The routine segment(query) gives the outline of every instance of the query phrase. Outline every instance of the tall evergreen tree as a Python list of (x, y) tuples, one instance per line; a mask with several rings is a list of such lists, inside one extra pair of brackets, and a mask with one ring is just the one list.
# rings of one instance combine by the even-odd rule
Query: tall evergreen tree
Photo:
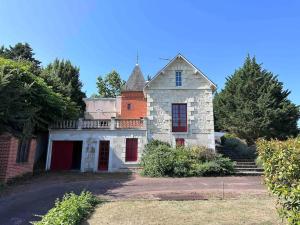
[(245, 139), (251, 144), (260, 137), (284, 139), (288, 137), (297, 135), (299, 131), (297, 126), (297, 122), (300, 116), (299, 107), (292, 103), (288, 98), (290, 91), (284, 90), (283, 83), (278, 81), (278, 78), (268, 71), (262, 68), (261, 64), (257, 63), (254, 57), (247, 56), (243, 66), (235, 71), (233, 75), (228, 77), (224, 89), (214, 97), (214, 112), (216, 119), (216, 128), (229, 131), (236, 134), (241, 138)]
[(69, 60), (61, 60), (55, 59), (53, 63), (49, 64), (43, 71), (41, 75), (49, 86), (51, 86), (55, 92), (62, 94), (64, 96), (68, 97), (79, 106), (82, 114), (85, 109), (85, 104), (83, 100), (87, 95), (81, 90), (83, 86), (82, 82), (80, 80), (79, 75), (79, 67), (73, 66)]
[(125, 81), (121, 79), (120, 75), (114, 69), (113, 71), (105, 75), (103, 79), (100, 75), (97, 79), (97, 86), (100, 97), (116, 97), (116, 96), (120, 95), (122, 86), (125, 84)]
[(35, 59), (33, 50), (28, 43), (18, 43), (14, 46), (9, 46), (9, 48), (5, 48), (3, 45), (0, 49), (0, 56), (8, 59), (17, 60), (24, 60), (32, 62), (37, 68), (39, 67), (41, 62), (36, 59)]

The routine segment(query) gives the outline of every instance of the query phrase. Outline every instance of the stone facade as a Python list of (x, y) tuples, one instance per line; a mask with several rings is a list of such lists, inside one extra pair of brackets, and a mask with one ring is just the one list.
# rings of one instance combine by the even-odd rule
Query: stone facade
[[(166, 65), (151, 81), (146, 84), (142, 75), (140, 68), (136, 65), (130, 78), (126, 84), (126, 88), (122, 91), (122, 95), (114, 99), (86, 99), (87, 111), (85, 114), (85, 119), (89, 120), (93, 119), (97, 119), (96, 124), (92, 121), (87, 121), (89, 126), (81, 128), (70, 127), (64, 130), (56, 129), (50, 130), (47, 163), (46, 169), (50, 169), (51, 163), (52, 145), (53, 141), (82, 141), (81, 171), (97, 171), (99, 159), (99, 144), (102, 139), (110, 142), (108, 171), (117, 171), (138, 164), (145, 145), (150, 139), (156, 139), (168, 142), (174, 146), (176, 145), (176, 139), (184, 141), (184, 145), (190, 146), (195, 145), (205, 146), (214, 150), (215, 148), (214, 131), (213, 106), (213, 93), (216, 87), (206, 76), (187, 60), (183, 56), (179, 54)], [(182, 104), (186, 104), (187, 132), (172, 132), (172, 104)], [(138, 158), (136, 162), (126, 162), (125, 158), (126, 146), (126, 138), (138, 138)], [(182, 86), (176, 86), (176, 71), (181, 71)], [(143, 127), (138, 127), (141, 121), (140, 117), (145, 117), (142, 123)], [(129, 110), (126, 108), (130, 102), (133, 108)], [(108, 122), (111, 117), (115, 117), (118, 119), (113, 118)], [(89, 127), (98, 125), (101, 127)], [(115, 127), (115, 123), (120, 124)]]
[[(185, 138), (185, 145), (204, 145), (215, 150), (214, 135), (213, 104), (212, 102), (213, 98), (212, 94), (211, 82), (201, 75), (201, 72), (196, 70), (194, 66), (190, 64), (182, 57), (178, 57), (161, 71), (159, 73), (152, 82), (147, 85), (144, 90), (147, 98), (147, 110), (149, 137), (155, 139), (157, 139), (168, 142), (174, 146), (176, 138)], [(172, 132), (172, 103), (187, 103), (187, 123), (188, 127), (187, 132)], [(176, 87), (175, 76), (176, 71), (182, 71), (182, 86)]]

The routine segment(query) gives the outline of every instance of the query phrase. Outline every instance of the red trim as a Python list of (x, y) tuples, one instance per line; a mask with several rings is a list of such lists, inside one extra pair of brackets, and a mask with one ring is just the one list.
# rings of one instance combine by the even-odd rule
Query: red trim
[(138, 139), (136, 138), (127, 138), (126, 141), (126, 150), (125, 161), (128, 162), (133, 162), (137, 161), (138, 151)]
[(98, 166), (98, 170), (108, 171), (109, 157), (109, 150), (110, 142), (108, 141), (100, 141), (99, 146), (99, 153)]
[[(183, 103), (185, 104), (172, 104), (172, 132), (186, 132), (187, 130), (187, 104)], [(175, 120), (178, 123), (176, 124), (175, 125)], [(185, 118), (184, 120), (182, 119)], [(176, 117), (176, 120), (175, 119)]]

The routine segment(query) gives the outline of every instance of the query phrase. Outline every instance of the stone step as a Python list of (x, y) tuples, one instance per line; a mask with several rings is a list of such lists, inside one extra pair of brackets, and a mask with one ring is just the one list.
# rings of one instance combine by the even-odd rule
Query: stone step
[(249, 166), (251, 167), (256, 166), (254, 167), (258, 166), (254, 163), (237, 163), (234, 165), (239, 166)]
[(253, 171), (237, 171), (236, 170), (235, 175), (242, 176), (259, 176), (263, 175), (263, 172)]
[(263, 172), (263, 169), (261, 168), (247, 168), (235, 167), (235, 171), (254, 171)]
[(257, 165), (253, 164), (236, 164), (235, 167), (248, 168), (257, 168)]
[(255, 164), (255, 163), (253, 160), (252, 162), (248, 161), (249, 162), (241, 161), (234, 161), (238, 164)]

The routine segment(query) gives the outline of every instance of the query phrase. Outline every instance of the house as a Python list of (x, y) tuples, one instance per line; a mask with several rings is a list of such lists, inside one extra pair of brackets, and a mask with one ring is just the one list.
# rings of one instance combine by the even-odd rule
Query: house
[(168, 142), (173, 146), (180, 145), (200, 145), (211, 148), (213, 152), (215, 148), (214, 133), (213, 106), (212, 100), (216, 85), (211, 81), (197, 68), (182, 55), (178, 54), (148, 82), (145, 82), (140, 66), (136, 64), (131, 75), (122, 90), (121, 95), (115, 98), (103, 98), (85, 99), (86, 107), (85, 117), (76, 121), (59, 121), (51, 126), (49, 130), (49, 141), (46, 166), (46, 170), (66, 170), (79, 169), (83, 171), (122, 171), (137, 166), (142, 154), (145, 144), (152, 139), (157, 139)]

